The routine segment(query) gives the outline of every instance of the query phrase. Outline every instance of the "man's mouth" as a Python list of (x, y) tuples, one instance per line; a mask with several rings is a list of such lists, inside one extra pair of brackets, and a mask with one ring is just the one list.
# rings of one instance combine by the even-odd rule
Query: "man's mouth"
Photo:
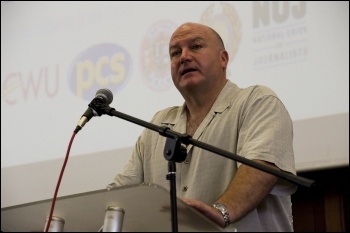
[(185, 69), (181, 72), (181, 76), (182, 76), (190, 72), (196, 71), (196, 69), (192, 68), (187, 68), (189, 69)]

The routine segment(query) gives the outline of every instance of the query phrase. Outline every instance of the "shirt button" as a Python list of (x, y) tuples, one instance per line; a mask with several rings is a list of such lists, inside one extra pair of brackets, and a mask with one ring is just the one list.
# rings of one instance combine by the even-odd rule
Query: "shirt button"
[(186, 164), (190, 163), (188, 162), (190, 161), (186, 159), (184, 162)]
[(187, 185), (186, 187), (185, 185), (182, 189), (183, 192), (186, 192), (188, 189)]

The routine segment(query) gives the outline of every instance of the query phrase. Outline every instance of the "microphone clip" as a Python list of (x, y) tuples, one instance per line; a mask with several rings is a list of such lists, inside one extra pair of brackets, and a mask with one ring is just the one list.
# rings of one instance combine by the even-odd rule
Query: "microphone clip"
[(108, 105), (102, 97), (98, 96), (92, 100), (88, 106), (93, 110), (93, 115), (96, 116), (100, 116), (104, 113), (106, 113), (105, 109), (110, 107)]

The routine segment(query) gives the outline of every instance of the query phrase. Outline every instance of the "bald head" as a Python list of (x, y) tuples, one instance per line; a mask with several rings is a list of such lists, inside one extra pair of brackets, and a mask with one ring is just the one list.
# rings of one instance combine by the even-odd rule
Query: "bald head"
[(182, 36), (189, 33), (189, 32), (194, 31), (200, 30), (207, 33), (212, 34), (210, 35), (214, 36), (216, 42), (220, 49), (225, 50), (225, 47), (223, 41), (221, 37), (215, 30), (208, 26), (203, 24), (195, 23), (191, 22), (187, 22), (179, 26), (172, 35), (170, 42), (180, 36)]

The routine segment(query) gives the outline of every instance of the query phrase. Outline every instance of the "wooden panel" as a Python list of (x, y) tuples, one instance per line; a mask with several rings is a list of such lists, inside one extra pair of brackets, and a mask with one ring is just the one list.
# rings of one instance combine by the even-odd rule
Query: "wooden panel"
[(316, 181), (316, 186), (312, 188), (299, 187), (296, 193), (292, 195), (293, 208), (294, 228), (295, 232), (345, 232), (349, 230), (349, 200), (348, 202), (349, 191), (347, 182), (349, 167), (332, 169), (312, 171), (298, 174), (299, 175)]

